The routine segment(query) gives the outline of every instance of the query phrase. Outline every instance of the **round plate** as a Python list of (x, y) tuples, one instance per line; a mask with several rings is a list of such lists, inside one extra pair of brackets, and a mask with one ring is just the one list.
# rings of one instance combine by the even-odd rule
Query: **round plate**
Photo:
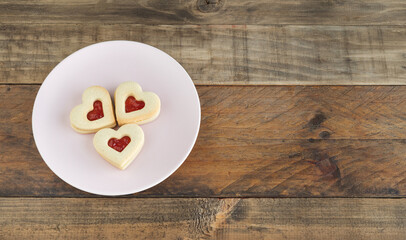
[[(196, 140), (200, 125), (200, 103), (196, 89), (190, 77), (181, 65), (167, 54), (158, 49), (145, 44), (128, 41), (110, 41), (95, 44), (84, 48), (67, 57), (54, 68), (44, 81), (36, 97), (33, 109), (32, 121), (33, 133), (36, 145), (42, 157), (51, 170), (65, 182), (77, 188), (90, 193), (102, 195), (122, 195), (135, 193), (149, 188), (159, 183), (171, 175), (185, 160), (193, 147)], [(147, 124), (141, 125), (145, 135), (145, 143), (140, 153), (126, 170), (117, 169), (104, 160), (96, 151), (93, 146), (93, 134), (82, 135), (74, 131), (70, 125), (69, 115), (72, 108), (81, 103), (81, 97), (84, 90), (91, 86), (98, 85), (106, 88), (113, 96), (116, 87), (121, 83), (127, 81), (134, 81), (139, 83), (145, 91), (155, 92), (161, 98), (161, 112), (157, 119)]]

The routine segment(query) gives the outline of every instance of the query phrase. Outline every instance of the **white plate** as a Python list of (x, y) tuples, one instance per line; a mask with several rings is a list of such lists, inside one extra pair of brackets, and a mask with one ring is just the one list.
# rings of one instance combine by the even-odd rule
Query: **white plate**
[[(86, 192), (102, 195), (122, 195), (134, 193), (147, 189), (159, 183), (171, 175), (185, 160), (193, 147), (196, 140), (200, 125), (200, 103), (196, 89), (190, 77), (181, 65), (171, 57), (160, 50), (145, 44), (128, 41), (110, 41), (96, 44), (86, 47), (70, 55), (55, 67), (44, 81), (35, 99), (32, 120), (34, 138), (38, 149), (45, 162), (54, 173), (67, 183)], [(94, 134), (82, 135), (71, 129), (69, 115), (72, 108), (81, 103), (81, 95), (86, 88), (95, 85), (103, 86), (113, 95), (115, 88), (121, 83), (127, 81), (136, 81), (142, 86), (143, 90), (155, 92), (161, 99), (161, 114), (155, 121), (142, 125), (145, 135), (145, 144), (140, 153), (128, 168), (124, 171), (117, 169), (104, 160), (96, 151), (93, 146), (92, 141)]]

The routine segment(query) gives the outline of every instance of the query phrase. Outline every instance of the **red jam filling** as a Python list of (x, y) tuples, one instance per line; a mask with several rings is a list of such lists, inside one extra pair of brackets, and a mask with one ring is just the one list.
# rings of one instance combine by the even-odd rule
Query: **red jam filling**
[(125, 111), (126, 113), (135, 111), (140, 110), (145, 107), (145, 103), (144, 101), (140, 101), (136, 100), (133, 96), (130, 96), (126, 99), (125, 104)]
[(94, 107), (92, 111), (91, 111), (87, 114), (87, 118), (89, 121), (93, 121), (104, 117), (102, 103), (102, 102), (98, 100), (93, 103), (93, 107)]
[(124, 137), (120, 139), (114, 138), (109, 139), (108, 143), (108, 147), (109, 146), (119, 152), (122, 152), (131, 141), (131, 138), (127, 136), (124, 136)]

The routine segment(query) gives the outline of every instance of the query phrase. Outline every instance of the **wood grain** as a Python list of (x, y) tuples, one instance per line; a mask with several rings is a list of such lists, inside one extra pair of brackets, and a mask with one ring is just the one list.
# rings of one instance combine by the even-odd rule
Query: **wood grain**
[(46, 238), (81, 239), (97, 238), (102, 239), (178, 239), (378, 239), (389, 240), (404, 239), (406, 235), (406, 206), (404, 200), (398, 199), (237, 199), (127, 199), (80, 199), (20, 198), (0, 198), (0, 239), (42, 239)]
[(0, 22), (8, 23), (118, 23), (161, 24), (183, 24), (187, 23), (194, 24), (312, 24), (335, 25), (404, 25), (406, 21), (406, 5), (405, 1), (387, 0), (371, 0), (367, 1), (357, 0), (260, 0), (253, 1), (249, 0), (179, 0), (175, 1), (149, 0), (132, 1), (124, 0), (99, 0), (71, 1), (67, 0), (59, 1), (44, 0), (30, 1), (25, 0), (21, 1), (1, 1), (0, 6)]
[[(132, 196), (141, 197), (161, 197), (166, 196), (177, 197), (303, 197), (332, 196), (349, 197), (406, 197), (405, 161), (406, 149), (404, 116), (406, 109), (403, 104), (406, 91), (404, 86), (391, 87), (387, 86), (295, 87), (241, 87), (199, 86), (198, 90), (202, 106), (202, 120), (200, 133), (196, 144), (190, 156), (177, 172), (164, 182), (154, 188)], [(63, 182), (50, 171), (40, 157), (35, 147), (31, 131), (31, 111), (34, 98), (39, 86), (26, 85), (26, 86), (5, 85), (0, 87), (0, 139), (0, 196), (91, 196), (73, 188)]]
[(159, 25), (107, 24), (98, 25), (89, 24), (0, 24), (0, 83), (41, 83), (56, 64), (78, 49), (97, 42), (120, 39), (132, 40), (146, 43), (159, 48), (168, 53), (181, 63), (197, 85), (287, 85), (291, 84), (310, 85), (318, 84), (329, 85), (406, 85), (406, 29), (402, 27), (368, 26), (295, 26), (211, 25), (185, 25), (181, 26)]

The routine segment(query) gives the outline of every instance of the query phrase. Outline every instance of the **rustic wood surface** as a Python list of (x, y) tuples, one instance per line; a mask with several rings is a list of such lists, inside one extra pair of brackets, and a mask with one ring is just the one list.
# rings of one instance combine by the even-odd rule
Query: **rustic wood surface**
[(97, 199), (1, 198), (0, 206), (0, 238), (27, 239), (55, 239), (59, 238), (76, 239), (118, 239), (260, 239), (368, 239), (393, 240), (405, 238), (406, 212), (406, 207), (404, 199), (254, 199), (209, 199), (205, 198), (201, 199)]
[(366, 1), (358, 0), (258, 0), (179, 0), (175, 1), (155, 0), (141, 0), (137, 1), (121, 0), (62, 0), (58, 1), (48, 0), (24, 1), (2, 0), (0, 4), (0, 23), (12, 23), (16, 22), (23, 23), (88, 23), (129, 23), (152, 24), (232, 24), (294, 24), (353, 25), (406, 25), (406, 2), (397, 0), (370, 0)]
[(173, 26), (167, 25), (105, 24), (100, 25), (92, 24), (0, 24), (0, 83), (41, 83), (56, 64), (74, 51), (96, 42), (119, 39), (125, 39), (143, 42), (162, 49), (179, 61), (189, 73), (196, 84), (211, 85), (243, 84), (248, 85), (282, 85), (291, 84), (310, 85), (314, 84), (333, 85), (387, 85), (391, 84), (402, 85), (406, 84), (406, 31), (405, 27), (381, 26), (281, 26), (233, 25), (177, 25)]
[[(406, 155), (406, 137), (404, 116), (406, 111), (405, 104), (406, 86), (357, 86), (323, 87), (283, 86), (247, 87), (237, 86), (231, 87), (199, 86), (198, 90), (202, 107), (202, 120), (200, 133), (195, 147), (187, 160), (176, 173), (163, 183), (149, 190), (130, 197), (161, 196), (204, 197), (208, 196), (223, 197), (253, 197), (257, 196), (268, 197), (313, 197), (317, 196), (342, 197), (406, 197), (406, 163), (403, 159)], [(32, 104), (39, 86), (33, 85), (20, 86), (6, 85), (0, 87), (0, 134), (2, 145), (0, 149), (0, 196), (91, 196), (67, 185), (58, 178), (48, 169), (36, 150), (32, 136), (31, 123)]]
[[(0, 239), (313, 239), (406, 239), (406, 106), (406, 71), (406, 2), (397, 0), (257, 0), (180, 0), (176, 1), (148, 0), (133, 1), (125, 0), (52, 0), (20, 1), (0, 0)], [(94, 43), (118, 39), (140, 41), (159, 48), (171, 55), (183, 65), (197, 86), (202, 106), (201, 128), (195, 147), (183, 165), (164, 182), (143, 192), (119, 198), (103, 198), (80, 191), (63, 182), (48, 168), (37, 151), (32, 135), (31, 122), (32, 106), (39, 87), (49, 72), (62, 60), (74, 51)], [(296, 85), (351, 85), (347, 86), (300, 86)]]

